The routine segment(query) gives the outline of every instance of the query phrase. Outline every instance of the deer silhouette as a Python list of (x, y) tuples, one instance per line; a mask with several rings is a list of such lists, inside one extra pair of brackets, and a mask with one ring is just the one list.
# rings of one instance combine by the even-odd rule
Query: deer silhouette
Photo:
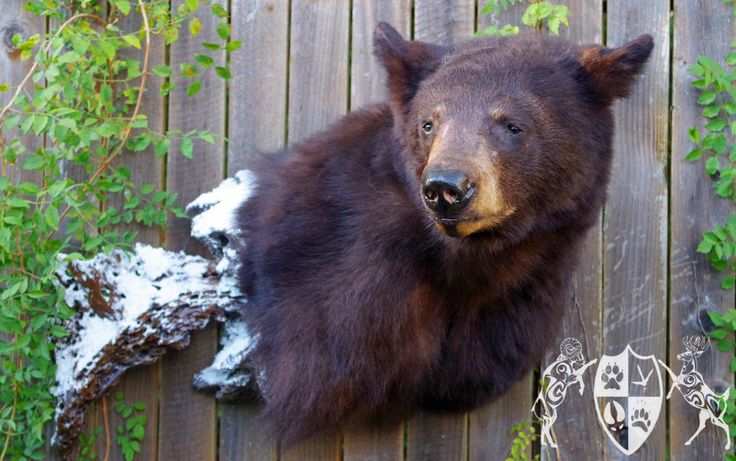
[(697, 371), (697, 360), (710, 345), (709, 339), (699, 336), (683, 337), (683, 341), (686, 351), (677, 355), (677, 359), (683, 364), (679, 374), (675, 374), (662, 360), (658, 361), (671, 377), (672, 385), (666, 397), (669, 400), (673, 391), (677, 387), (687, 404), (699, 410), (699, 426), (695, 432), (684, 445), (690, 445), (697, 435), (705, 428), (706, 423), (709, 419), (713, 424), (723, 429), (726, 434), (726, 450), (730, 449), (731, 443), (729, 426), (724, 422), (723, 418), (729, 396), (730, 388), (721, 394), (716, 394), (705, 382), (702, 375)]
[(585, 385), (582, 379), (582, 375), (586, 369), (596, 363), (597, 358), (586, 363), (582, 351), (582, 345), (577, 339), (567, 338), (560, 344), (560, 355), (543, 372), (542, 379), (545, 384), (540, 391), (532, 407), (532, 412), (541, 422), (541, 445), (549, 445), (554, 448), (558, 447), (552, 432), (552, 427), (557, 418), (557, 407), (561, 405), (566, 395), (568, 388), (575, 384), (579, 384), (579, 392), (582, 396), (584, 392)]

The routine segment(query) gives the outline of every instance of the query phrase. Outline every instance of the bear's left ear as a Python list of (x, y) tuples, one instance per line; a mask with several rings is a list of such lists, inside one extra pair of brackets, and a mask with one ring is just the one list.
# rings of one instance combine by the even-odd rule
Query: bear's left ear
[(605, 105), (611, 104), (616, 98), (623, 98), (627, 96), (636, 76), (640, 74), (653, 49), (653, 39), (651, 35), (645, 34), (617, 48), (608, 48), (597, 45), (583, 47), (579, 62), (584, 70), (582, 80), (585, 85), (594, 94), (594, 99)]
[(392, 105), (395, 111), (403, 109), (414, 96), (421, 81), (436, 71), (440, 64), (442, 56), (447, 53), (448, 48), (419, 41), (406, 41), (397, 30), (385, 22), (380, 22), (377, 26), (373, 36), (374, 54), (379, 60), (387, 73), (387, 86)]

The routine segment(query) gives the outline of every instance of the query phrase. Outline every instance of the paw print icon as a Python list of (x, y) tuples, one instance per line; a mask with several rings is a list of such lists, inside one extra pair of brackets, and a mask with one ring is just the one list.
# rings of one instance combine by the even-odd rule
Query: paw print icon
[(645, 411), (642, 407), (641, 409), (636, 409), (632, 415), (631, 424), (632, 427), (636, 427), (642, 430), (643, 432), (648, 433), (651, 425), (651, 422), (649, 412)]
[(608, 364), (601, 375), (601, 379), (604, 384), (604, 389), (611, 389), (620, 390), (622, 381), (624, 376), (623, 372), (617, 364), (613, 363), (614, 364)]

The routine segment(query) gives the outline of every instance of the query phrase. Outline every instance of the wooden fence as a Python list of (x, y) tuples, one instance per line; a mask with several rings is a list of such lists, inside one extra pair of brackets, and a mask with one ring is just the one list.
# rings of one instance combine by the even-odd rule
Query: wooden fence
[[(582, 263), (576, 274), (560, 338), (571, 336), (581, 339), (590, 358), (619, 353), (628, 342), (641, 354), (654, 354), (676, 365), (682, 335), (695, 333), (706, 308), (733, 308), (734, 292), (720, 289), (719, 278), (695, 250), (703, 229), (724, 219), (731, 210), (729, 203), (715, 199), (702, 165), (682, 161), (691, 147), (686, 128), (703, 124), (686, 70), (700, 54), (724, 57), (735, 31), (729, 8), (717, 0), (562, 0), (571, 9), (571, 26), (562, 32), (574, 41), (619, 44), (644, 32), (654, 35), (656, 45), (646, 73), (630, 98), (616, 105), (615, 159), (608, 201), (599, 226), (589, 234)], [(174, 154), (162, 161), (151, 155), (133, 155), (121, 161), (132, 170), (136, 181), (161, 184), (185, 203), (241, 168), (254, 150), (273, 150), (318, 130), (350, 110), (384, 97), (382, 73), (371, 53), (371, 35), (378, 20), (387, 20), (409, 37), (443, 43), (461, 41), (486, 24), (519, 20), (522, 8), (516, 7), (498, 19), (480, 14), (483, 1), (459, 0), (219, 0), (230, 11), (233, 35), (246, 43), (232, 58), (233, 80), (227, 85), (215, 77), (204, 79), (201, 93), (190, 99), (180, 87), (166, 99), (152, 89), (147, 96), (145, 110), (156, 129), (206, 129), (229, 138), (227, 143), (199, 146), (193, 161)], [(189, 349), (167, 355), (159, 364), (132, 371), (119, 386), (128, 401), (144, 401), (149, 424), (139, 459), (169, 461), (332, 460), (503, 460), (512, 442), (508, 430), (516, 422), (530, 419), (534, 385), (532, 376), (519, 383), (500, 400), (466, 414), (418, 414), (404, 424), (369, 432), (346, 431), (339, 435), (314, 438), (284, 453), (253, 420), (260, 408), (252, 404), (220, 403), (191, 389), (191, 376), (210, 362), (217, 347), (217, 329), (212, 327), (196, 334)], [(697, 427), (697, 413), (677, 396), (667, 403), (651, 437), (631, 459), (713, 460), (722, 459), (723, 433), (709, 425), (689, 448), (683, 443)], [(625, 459), (604, 436), (597, 422), (591, 393), (593, 372), (587, 372), (585, 397), (572, 396), (562, 407), (555, 427), (560, 446), (558, 460)], [(0, 82), (17, 83), (27, 67), (11, 50), (9, 37), (16, 32), (42, 32), (47, 25), (21, 10), (22, 0), (5, 0), (0, 25), (4, 48), (0, 56)], [(214, 23), (204, 14), (202, 33), (195, 40), (186, 36), (168, 49), (159, 41), (153, 48), (154, 63), (187, 61), (199, 49), (201, 41), (214, 41)], [(148, 230), (140, 235), (142, 241), (191, 252), (201, 251), (188, 236), (188, 221), (175, 219), (163, 233)], [(707, 381), (724, 385), (733, 381), (726, 354), (711, 352), (698, 363)], [(89, 427), (101, 425), (102, 404), (89, 411)], [(113, 443), (112, 460), (123, 459)], [(112, 410), (107, 417), (117, 424)]]

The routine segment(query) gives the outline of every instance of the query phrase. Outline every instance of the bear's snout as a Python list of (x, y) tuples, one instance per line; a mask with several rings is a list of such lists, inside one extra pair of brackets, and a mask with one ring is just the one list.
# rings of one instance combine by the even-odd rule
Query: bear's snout
[(454, 218), (466, 207), (473, 197), (473, 188), (469, 179), (465, 174), (458, 170), (438, 169), (431, 169), (424, 175), (422, 191), (424, 200), (428, 207), (437, 214), (438, 218)]

